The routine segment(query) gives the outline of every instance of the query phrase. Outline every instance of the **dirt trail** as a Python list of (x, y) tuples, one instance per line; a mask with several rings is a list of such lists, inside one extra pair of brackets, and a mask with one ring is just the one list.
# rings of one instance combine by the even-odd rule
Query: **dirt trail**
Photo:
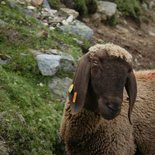
[(152, 28), (155, 28), (155, 23), (148, 24), (142, 23), (141, 26), (137, 26), (139, 25), (130, 20), (122, 20), (121, 24), (117, 25), (116, 27), (112, 27), (102, 24), (101, 23), (97, 25), (96, 22), (92, 22), (86, 23), (93, 29), (95, 33), (94, 41), (98, 43), (103, 41), (110, 42), (117, 44), (123, 47), (127, 50), (133, 55), (134, 67), (136, 70), (143, 69), (150, 69), (155, 68), (155, 36), (152, 36), (148, 34), (148, 30)]

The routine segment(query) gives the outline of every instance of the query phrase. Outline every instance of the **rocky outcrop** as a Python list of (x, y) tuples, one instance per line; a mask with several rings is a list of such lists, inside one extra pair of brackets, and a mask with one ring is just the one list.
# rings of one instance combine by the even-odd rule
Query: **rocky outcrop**
[(49, 89), (52, 94), (53, 95), (54, 95), (57, 100), (64, 101), (67, 99), (67, 93), (69, 85), (72, 83), (72, 79), (68, 78), (69, 77), (61, 78), (55, 77), (49, 82), (48, 87), (49, 85)]
[(100, 22), (109, 20), (110, 18), (116, 14), (117, 10), (117, 5), (115, 3), (107, 1), (97, 1), (97, 8), (98, 8), (95, 14), (92, 15), (92, 20), (96, 22), (96, 23), (100, 23)]
[(71, 24), (65, 25), (60, 26), (60, 29), (64, 32), (75, 34), (80, 36), (86, 39), (90, 40), (93, 36), (94, 33), (92, 29), (83, 23), (77, 20), (73, 21)]
[(99, 1), (97, 2), (98, 10), (97, 11), (98, 13), (106, 15), (107, 17), (111, 17), (112, 16), (116, 13), (117, 5), (115, 3), (107, 1)]
[(38, 67), (42, 75), (47, 76), (52, 76), (56, 74), (59, 70), (66, 72), (73, 72), (75, 68), (75, 62), (72, 56), (68, 54), (65, 54), (61, 52), (57, 52), (57, 49), (56, 51), (55, 49), (56, 53), (49, 53), (47, 54), (38, 52), (36, 55), (36, 59), (38, 64)]

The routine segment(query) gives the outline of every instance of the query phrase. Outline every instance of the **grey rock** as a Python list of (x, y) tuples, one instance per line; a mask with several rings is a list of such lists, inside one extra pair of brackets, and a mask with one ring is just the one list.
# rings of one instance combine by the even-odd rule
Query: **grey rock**
[(0, 65), (6, 64), (10, 63), (11, 59), (11, 57), (7, 55), (0, 54)]
[(13, 0), (7, 0), (9, 4), (10, 7), (14, 9), (17, 7), (17, 3)]
[(70, 15), (67, 19), (62, 21), (63, 26), (64, 25), (68, 25), (72, 23), (74, 18), (73, 15)]
[(149, 35), (155, 37), (155, 32), (149, 31), (148, 30)]
[(76, 11), (72, 9), (66, 8), (60, 8), (60, 11), (63, 16), (66, 15), (67, 16), (71, 16), (72, 15), (75, 20), (79, 15), (79, 12)]
[(69, 25), (65, 25), (58, 27), (64, 32), (66, 32), (78, 35), (86, 39), (90, 40), (93, 36), (94, 33), (92, 29), (86, 25), (84, 23), (77, 20), (76, 20)]
[(108, 16), (106, 17), (111, 17), (112, 16), (116, 13), (117, 7), (117, 5), (115, 3), (107, 1), (97, 1), (98, 10), (96, 11), (99, 13)]
[(55, 96), (55, 98), (59, 99), (57, 100), (65, 101), (67, 98), (67, 94), (68, 88), (72, 82), (72, 79), (71, 79), (67, 77), (60, 79), (62, 78), (58, 78), (56, 77), (51, 80), (53, 81), (50, 81), (48, 85), (50, 90), (51, 94)]
[(6, 2), (5, 1), (1, 1), (2, 6), (3, 5), (6, 5)]
[(44, 0), (43, 3), (43, 7), (50, 9), (52, 8), (50, 6), (48, 0)]
[(47, 8), (43, 8), (41, 12), (42, 16), (44, 17), (48, 16), (46, 17), (55, 17), (56, 13), (57, 15), (57, 10)]
[[(55, 75), (58, 70), (61, 70), (66, 72), (70, 72), (74, 71), (75, 67), (75, 61), (71, 55), (65, 54), (61, 52), (58, 53), (57, 51), (53, 49), (53, 50), (50, 51), (50, 49), (47, 53), (49, 54), (39, 54), (39, 52), (35, 52), (33, 50), (34, 55), (36, 55), (36, 58), (38, 63), (38, 67), (42, 74), (42, 75), (47, 76), (51, 76)], [(38, 53), (38, 55), (36, 54)]]
[(148, 5), (146, 3), (142, 3), (142, 7), (146, 10), (148, 9)]
[(149, 8), (152, 9), (155, 7), (155, 0), (151, 0), (150, 2), (149, 0)]
[(27, 5), (27, 9), (36, 11), (37, 8), (33, 6), (29, 5), (28, 7)]
[(70, 72), (74, 71), (75, 67), (75, 62), (72, 56), (68, 55), (61, 55), (60, 64), (60, 69), (61, 69), (66, 72)]
[(53, 76), (58, 70), (60, 63), (59, 64), (60, 60), (60, 56), (58, 55), (57, 55), (42, 54), (38, 55), (36, 57), (38, 64), (39, 70), (41, 71), (42, 75), (49, 76)]

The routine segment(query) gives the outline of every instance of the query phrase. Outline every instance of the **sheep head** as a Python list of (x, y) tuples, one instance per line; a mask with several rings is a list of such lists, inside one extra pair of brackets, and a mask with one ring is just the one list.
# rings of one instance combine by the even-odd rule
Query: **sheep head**
[[(70, 100), (72, 113), (75, 114), (79, 112), (83, 107), (93, 111), (98, 112), (106, 119), (113, 119), (120, 113), (123, 100), (123, 91), (125, 87), (129, 98), (129, 109), (128, 113), (129, 121), (131, 122), (130, 118), (133, 107), (135, 102), (137, 91), (136, 79), (131, 66), (132, 56), (124, 49), (116, 45), (112, 44), (107, 44), (103, 45), (97, 44), (89, 49), (89, 52), (83, 56), (79, 62), (75, 75), (73, 82), (74, 86), (73, 91), (69, 95)], [(76, 99), (74, 98), (76, 94)]]

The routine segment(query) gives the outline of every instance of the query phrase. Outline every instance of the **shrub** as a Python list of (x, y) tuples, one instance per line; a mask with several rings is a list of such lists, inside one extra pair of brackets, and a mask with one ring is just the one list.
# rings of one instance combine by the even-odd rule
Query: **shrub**
[(55, 9), (59, 9), (61, 5), (60, 0), (48, 0), (49, 3), (51, 7)]
[(142, 10), (141, 5), (139, 0), (115, 0), (116, 5), (117, 3), (118, 9), (118, 10), (122, 12), (124, 14), (122, 15), (129, 16), (130, 16), (136, 19), (140, 19), (139, 18), (142, 13)]

